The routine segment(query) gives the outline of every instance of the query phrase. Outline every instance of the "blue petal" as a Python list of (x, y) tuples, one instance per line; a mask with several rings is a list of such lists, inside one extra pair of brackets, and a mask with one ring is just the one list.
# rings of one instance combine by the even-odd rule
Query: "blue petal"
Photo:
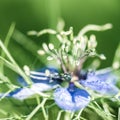
[(20, 85), (23, 86), (27, 86), (28, 85), (26, 81), (20, 76), (19, 76), (17, 80)]
[[(58, 70), (54, 68), (50, 67), (45, 67), (37, 71), (38, 72), (45, 73), (46, 70), (49, 70), (51, 74), (56, 73), (58, 73)], [(33, 79), (31, 80), (35, 83), (49, 83), (49, 79), (44, 81), (45, 80), (41, 80)], [(42, 75), (41, 77), (43, 77)]]
[(36, 93), (29, 88), (21, 88), (19, 89), (18, 89), (10, 93), (9, 96), (10, 97), (20, 100), (24, 100), (24, 99), (28, 98), (34, 94)]
[(41, 83), (34, 83), (31, 87), (30, 89), (34, 91), (42, 92), (43, 91), (47, 91), (55, 88), (59, 86), (56, 84), (51, 83), (47, 84)]
[(54, 93), (54, 98), (57, 105), (61, 108), (65, 110), (74, 111), (76, 111), (86, 107), (89, 103), (90, 101), (90, 97), (88, 93), (87, 92), (87, 91), (80, 89), (76, 88), (72, 91), (71, 91), (67, 88), (57, 88)]
[[(80, 80), (80, 84), (82, 84), (84, 86), (94, 90), (100, 93), (108, 95), (114, 95), (118, 93), (119, 89), (114, 85), (113, 81), (111, 83), (110, 80), (113, 80), (116, 78), (114, 77), (113, 77), (109, 74), (110, 75), (102, 74), (104, 75), (100, 74), (97, 75), (93, 74), (88, 74), (87, 79), (85, 80)], [(109, 78), (110, 77), (112, 78)]]
[(37, 83), (33, 83), (35, 84), (31, 84), (33, 85), (29, 88), (25, 87), (26, 88), (20, 88), (12, 92), (7, 96), (12, 97), (19, 100), (23, 100), (28, 98), (35, 94), (39, 94), (39, 92), (46, 91), (47, 91), (56, 87), (58, 87), (52, 84)]
[(97, 71), (95, 72), (97, 73), (95, 73), (97, 77), (103, 81), (106, 81), (107, 83), (116, 84), (118, 79), (118, 75), (117, 77), (110, 68), (106, 68), (108, 69), (104, 69)]
[[(44, 68), (43, 68), (37, 71), (38, 72), (46, 73), (44, 72), (47, 70), (48, 70), (52, 73), (58, 73), (58, 70), (54, 68), (46, 67)], [(49, 79), (45, 80), (31, 79), (34, 83), (42, 83), (49, 84), (50, 82), (50, 80)], [(26, 86), (27, 86), (27, 84), (23, 78), (21, 77), (19, 77), (17, 81), (19, 81), (17, 82), (21, 84), (19, 85)], [(57, 84), (57, 81), (53, 81), (53, 84)], [(40, 76), (38, 77), (44, 77), (42, 76), (38, 75)]]
[[(42, 86), (44, 86), (44, 87), (41, 87), (42, 91), (46, 91), (47, 90), (47, 87), (49, 88), (51, 88), (51, 89), (54, 88), (54, 87), (59, 84), (59, 81), (54, 80), (51, 82), (49, 78), (46, 80), (31, 79), (33, 81), (33, 83), (39, 83), (39, 85), (41, 84)], [(46, 67), (39, 70), (38, 70), (38, 72), (42, 72), (42, 73), (45, 73), (46, 70), (49, 70), (51, 73), (58, 73), (57, 69), (53, 68)], [(27, 84), (24, 79), (21, 77), (18, 78), (18, 81), (20, 83), (20, 85), (22, 85), (22, 86), (27, 86)], [(39, 77), (44, 77), (39, 75)], [(45, 86), (47, 86), (46, 89)], [(44, 84), (46, 84), (44, 85)], [(37, 75), (36, 76), (37, 76)], [(40, 87), (40, 86), (39, 87)], [(48, 86), (49, 86), (49, 87)]]

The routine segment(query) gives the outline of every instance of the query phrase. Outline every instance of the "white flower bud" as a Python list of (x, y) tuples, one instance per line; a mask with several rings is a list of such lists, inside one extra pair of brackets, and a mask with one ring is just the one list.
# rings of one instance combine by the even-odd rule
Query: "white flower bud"
[(50, 50), (53, 50), (54, 49), (54, 45), (52, 43), (48, 43), (50, 44), (48, 45)]
[(36, 52), (40, 55), (44, 55), (45, 53), (45, 51), (43, 50), (39, 50)]

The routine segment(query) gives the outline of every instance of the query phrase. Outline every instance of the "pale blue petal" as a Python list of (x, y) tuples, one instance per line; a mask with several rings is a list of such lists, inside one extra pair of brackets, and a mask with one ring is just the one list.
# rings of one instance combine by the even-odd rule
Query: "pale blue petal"
[(23, 100), (30, 97), (31, 96), (35, 94), (36, 93), (29, 88), (21, 88), (19, 89), (18, 89), (10, 93), (9, 96), (10, 97), (20, 100)]
[(96, 71), (95, 75), (100, 79), (102, 80), (100, 81), (106, 81), (107, 83), (116, 84), (118, 80), (118, 76), (114, 74), (112, 69), (108, 68), (109, 69), (104, 69)]
[(17, 89), (9, 94), (8, 96), (19, 100), (23, 100), (28, 98), (35, 94), (39, 94), (39, 92), (46, 91), (50, 90), (56, 87), (58, 87), (52, 84), (37, 83), (33, 83), (35, 84), (32, 84), (30, 88), (24, 87), (26, 88), (21, 88)]
[[(49, 70), (51, 74), (52, 73), (58, 73), (58, 70), (54, 68), (48, 67), (44, 67), (46, 68), (43, 68), (37, 71), (38, 72), (45, 73), (46, 70)], [(31, 78), (31, 79), (33, 82), (34, 83), (42, 83), (49, 84), (50, 83), (50, 79), (49, 78), (46, 80), (42, 80), (38, 79), (40, 80), (36, 79)], [(17, 81), (18, 81), (19, 84), (23, 86), (27, 86), (28, 85), (22, 77), (19, 77)], [(60, 82), (55, 80), (51, 83), (56, 84), (58, 84)], [(43, 77), (45, 76), (40, 76), (39, 74), (39, 77)], [(36, 76), (37, 76), (37, 75), (36, 74)]]
[(70, 90), (66, 88), (57, 88), (54, 93), (54, 98), (57, 105), (62, 109), (72, 111), (76, 111), (86, 107), (89, 103), (90, 101), (90, 97), (88, 93), (84, 90), (76, 88), (75, 87), (74, 91), (70, 92), (72, 91), (68, 91)]
[[(103, 74), (103, 77), (102, 75), (88, 74), (87, 79), (85, 80), (80, 80), (80, 84), (82, 84), (82, 85), (91, 89), (100, 93), (108, 95), (114, 95), (118, 93), (119, 89), (114, 85), (113, 81), (111, 82), (109, 81), (114, 79), (115, 78), (110, 76), (112, 75), (108, 76)], [(108, 78), (111, 77), (110, 79)]]
[(39, 83), (35, 83), (31, 86), (31, 90), (36, 91), (41, 91), (39, 92), (46, 91), (56, 88), (58, 85), (57, 84), (53, 84), (49, 83), (50, 84)]

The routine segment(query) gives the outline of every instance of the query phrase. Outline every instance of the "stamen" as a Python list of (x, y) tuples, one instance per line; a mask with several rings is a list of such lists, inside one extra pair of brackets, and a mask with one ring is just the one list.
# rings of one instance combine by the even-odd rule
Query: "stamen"
[(47, 80), (49, 78), (45, 77), (42, 77), (31, 75), (30, 76), (31, 78), (39, 80)]
[(47, 70), (46, 69), (45, 73), (32, 71), (30, 73), (30, 77), (34, 79), (41, 80), (48, 80), (48, 77), (50, 80), (55, 79), (60, 79), (60, 77), (58, 73), (53, 73), (53, 74), (49, 72), (51, 71)]
[(30, 74), (43, 76), (46, 76), (46, 74), (41, 72), (30, 71)]

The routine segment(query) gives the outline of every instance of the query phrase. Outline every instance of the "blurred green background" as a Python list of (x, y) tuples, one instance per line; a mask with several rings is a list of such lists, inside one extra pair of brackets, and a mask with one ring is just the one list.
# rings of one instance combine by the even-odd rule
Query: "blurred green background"
[[(47, 36), (43, 36), (40, 38), (27, 36), (27, 32), (30, 30), (37, 30), (37, 31), (41, 30), (45, 28), (51, 28), (56, 29), (56, 26), (59, 18), (63, 18), (65, 22), (65, 30), (68, 30), (71, 25), (72, 27), (73, 25), (75, 34), (77, 35), (77, 34), (81, 28), (88, 24), (95, 24), (102, 25), (108, 23), (112, 23), (113, 25), (113, 29), (107, 31), (101, 32), (92, 32), (97, 35), (98, 45), (97, 49), (98, 53), (103, 53), (106, 55), (107, 59), (108, 60), (102, 61), (101, 67), (106, 67), (111, 66), (113, 59), (114, 54), (118, 44), (120, 40), (120, 1), (118, 0), (99, 0), (101, 1), (95, 0), (0, 0), (0, 37), (3, 41), (5, 37), (10, 26), (12, 22), (16, 22), (16, 29), (20, 31), (20, 32), (15, 33), (12, 38), (9, 45), (9, 49), (16, 60), (20, 65), (25, 65), (23, 64), (32, 65), (35, 61), (35, 66), (40, 67), (42, 63), (40, 59), (36, 61), (36, 57), (34, 54), (37, 49), (41, 47), (41, 44), (43, 40), (47, 40), (50, 38)], [(26, 40), (26, 44), (25, 45), (24, 41), (23, 44), (20, 43), (25, 40)], [(30, 39), (26, 39), (26, 35), (28, 38)], [(33, 42), (34, 44), (32, 48), (32, 46)]]

